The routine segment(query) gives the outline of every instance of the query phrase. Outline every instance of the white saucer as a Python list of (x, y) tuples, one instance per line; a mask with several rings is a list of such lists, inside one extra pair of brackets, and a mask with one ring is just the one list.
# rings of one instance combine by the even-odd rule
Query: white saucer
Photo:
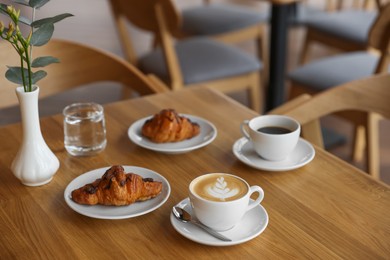
[(244, 137), (239, 139), (234, 143), (233, 148), (233, 152), (236, 157), (242, 162), (254, 168), (262, 170), (273, 171), (283, 171), (292, 170), (303, 166), (309, 163), (313, 159), (315, 155), (315, 151), (312, 145), (304, 139), (300, 138), (296, 147), (292, 153), (283, 161), (269, 161), (262, 158), (255, 152), (252, 146), (251, 142), (249, 142), (247, 138)]
[(81, 214), (89, 217), (101, 219), (122, 219), (136, 217), (150, 212), (162, 206), (167, 200), (170, 194), (171, 189), (167, 180), (159, 174), (151, 170), (144, 168), (133, 166), (122, 166), (127, 174), (131, 172), (141, 176), (144, 178), (153, 178), (153, 180), (162, 182), (163, 185), (161, 193), (156, 197), (146, 201), (133, 203), (127, 206), (115, 206), (93, 205), (91, 206), (78, 204), (71, 199), (71, 193), (73, 190), (92, 182), (101, 177), (109, 167), (92, 170), (77, 177), (69, 183), (64, 192), (64, 198), (69, 207)]
[(143, 125), (145, 121), (151, 118), (151, 116), (140, 119), (135, 122), (129, 127), (128, 131), (128, 135), (131, 140), (136, 144), (144, 148), (164, 153), (173, 154), (183, 153), (191, 151), (205, 146), (212, 142), (216, 138), (217, 134), (217, 130), (215, 126), (210, 122), (202, 118), (190, 115), (184, 114), (180, 115), (189, 118), (193, 122), (199, 124), (200, 128), (200, 134), (190, 139), (178, 142), (162, 143), (156, 143), (152, 142), (147, 138), (142, 135), (141, 130)]
[[(259, 204), (259, 205), (247, 212), (239, 223), (233, 228), (229, 230), (221, 232), (220, 233), (232, 240), (228, 242), (220, 240), (210, 235), (201, 229), (189, 223), (183, 223), (176, 219), (172, 212), (170, 218), (172, 224), (176, 231), (185, 237), (191, 240), (202, 244), (214, 246), (229, 246), (243, 243), (256, 237), (264, 231), (268, 224), (268, 215), (265, 209)], [(192, 214), (189, 198), (186, 198), (176, 205), (177, 206), (183, 208)]]

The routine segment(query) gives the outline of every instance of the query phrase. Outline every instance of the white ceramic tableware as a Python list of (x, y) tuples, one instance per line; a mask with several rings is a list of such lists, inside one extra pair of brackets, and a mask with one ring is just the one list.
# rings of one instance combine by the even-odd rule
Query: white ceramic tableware
[[(239, 177), (231, 174), (221, 173), (209, 173), (196, 178), (189, 184), (189, 197), (191, 202), (192, 210), (199, 221), (203, 224), (217, 231), (223, 231), (231, 229), (241, 220), (245, 213), (257, 206), (264, 199), (264, 192), (260, 186), (250, 186), (246, 181)], [(251, 200), (250, 196), (255, 193), (259, 193), (256, 200)]]
[(289, 154), (293, 151), (296, 146), (299, 139), (300, 131), (300, 124), (294, 119), (288, 116), (276, 115), (262, 115), (249, 120), (244, 120), (241, 124), (241, 132), (252, 144), (254, 149), (258, 155), (267, 160), (274, 161), (280, 161), (286, 159)]
[[(246, 213), (239, 223), (235, 225), (232, 229), (226, 231), (218, 232), (233, 240), (230, 242), (222, 241), (212, 236), (195, 226), (184, 223), (176, 219), (176, 217), (171, 212), (170, 219), (172, 225), (176, 231), (185, 237), (195, 242), (206, 245), (213, 246), (229, 246), (241, 244), (253, 239), (260, 235), (267, 227), (269, 220), (267, 212), (259, 203), (256, 207)], [(190, 213), (194, 215), (191, 207), (189, 198), (186, 198), (176, 205), (177, 206), (186, 209)]]
[(102, 219), (124, 219), (131, 218), (143, 215), (155, 210), (162, 206), (168, 199), (171, 191), (170, 185), (167, 179), (158, 173), (149, 169), (135, 166), (123, 166), (126, 173), (132, 172), (141, 176), (144, 178), (151, 178), (156, 181), (160, 181), (163, 185), (161, 193), (156, 197), (152, 199), (140, 202), (136, 202), (126, 206), (114, 206), (96, 205), (92, 206), (79, 204), (73, 201), (71, 197), (71, 192), (76, 189), (94, 181), (102, 176), (109, 167), (100, 168), (85, 173), (72, 180), (65, 189), (64, 196), (65, 201), (69, 207), (80, 214), (93, 218)]
[(217, 130), (215, 126), (211, 122), (199, 117), (191, 115), (185, 114), (180, 115), (189, 118), (192, 122), (196, 122), (200, 127), (200, 134), (190, 139), (178, 142), (160, 143), (155, 143), (151, 141), (147, 138), (143, 136), (141, 131), (142, 127), (146, 120), (150, 119), (151, 116), (140, 119), (135, 122), (129, 127), (128, 131), (128, 135), (131, 141), (137, 145), (147, 149), (162, 153), (171, 154), (177, 154), (189, 152), (203, 147), (211, 143), (216, 138), (217, 134)]
[(266, 160), (259, 156), (253, 148), (252, 144), (247, 138), (243, 137), (235, 142), (232, 148), (232, 150), (237, 159), (249, 166), (260, 170), (273, 171), (287, 171), (296, 169), (304, 166), (309, 163), (314, 159), (315, 155), (315, 150), (313, 146), (307, 141), (301, 138), (300, 137), (298, 143), (295, 148), (285, 160), (281, 161), (274, 161)]

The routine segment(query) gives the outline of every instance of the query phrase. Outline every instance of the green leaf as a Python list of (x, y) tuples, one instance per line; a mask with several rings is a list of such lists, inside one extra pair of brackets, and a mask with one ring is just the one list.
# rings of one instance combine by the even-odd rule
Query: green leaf
[(39, 67), (44, 67), (50, 64), (54, 63), (58, 63), (61, 62), (57, 58), (49, 56), (45, 56), (43, 57), (39, 57), (35, 59), (34, 60), (32, 63), (32, 67), (36, 68)]
[(35, 28), (37, 28), (45, 24), (53, 24), (58, 22), (68, 17), (74, 16), (73, 15), (68, 13), (64, 13), (53, 17), (48, 18), (44, 18), (39, 20), (34, 21), (31, 25), (32, 26)]
[(28, 1), (22, 0), (14, 0), (12, 1), (18, 4), (24, 5), (25, 6), (29, 6), (29, 5)]
[(19, 19), (20, 22), (26, 25), (31, 26), (31, 20), (23, 16), (20, 16)]
[[(10, 81), (17, 84), (23, 85), (22, 75), (21, 71), (21, 67), (8, 67), (8, 69), (6, 72), (5, 77)], [(47, 76), (47, 72), (43, 71), (44, 70), (40, 70), (32, 74), (32, 76), (31, 78), (32, 84), (35, 84), (40, 80)], [(25, 82), (28, 83), (28, 70), (25, 68), (24, 67)]]
[(54, 30), (54, 25), (52, 24), (44, 24), (37, 30), (33, 33), (30, 44), (33, 46), (41, 46), (47, 43), (51, 38), (53, 34)]
[[(10, 81), (17, 84), (23, 85), (22, 75), (21, 71), (21, 67), (8, 67), (8, 69), (5, 74), (5, 77)], [(27, 83), (28, 81), (28, 70), (26, 69), (24, 69), (24, 73), (26, 81)]]
[(43, 71), (44, 70), (40, 70), (32, 74), (32, 84), (35, 84), (40, 80), (47, 76), (47, 72)]
[(30, 0), (29, 2), (29, 6), (33, 7), (34, 8), (39, 8), (43, 6), (50, 1), (48, 0)]
[(7, 5), (5, 4), (0, 3), (0, 13), (2, 13), (6, 15), (8, 15), (6, 11), (7, 9)]

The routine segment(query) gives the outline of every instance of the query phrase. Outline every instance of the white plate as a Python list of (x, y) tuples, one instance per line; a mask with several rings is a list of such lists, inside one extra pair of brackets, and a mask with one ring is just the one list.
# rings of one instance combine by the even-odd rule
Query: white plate
[(273, 171), (283, 171), (292, 170), (303, 166), (309, 163), (313, 159), (315, 155), (315, 151), (312, 145), (304, 139), (300, 138), (296, 147), (292, 153), (283, 161), (272, 161), (266, 160), (260, 157), (255, 151), (252, 146), (251, 142), (249, 142), (247, 138), (244, 137), (239, 139), (234, 143), (233, 148), (233, 152), (236, 157), (242, 162), (254, 168), (262, 170)]
[[(247, 212), (242, 219), (236, 226), (229, 230), (221, 232), (219, 233), (233, 240), (228, 242), (220, 240), (210, 235), (201, 229), (189, 223), (183, 223), (176, 219), (172, 212), (170, 216), (171, 223), (178, 233), (191, 240), (202, 244), (214, 246), (229, 246), (243, 243), (256, 237), (264, 231), (268, 224), (268, 215), (265, 209), (259, 204), (259, 205)], [(175, 206), (183, 208), (192, 214), (189, 198), (186, 198)]]
[(171, 189), (169, 183), (164, 177), (157, 173), (148, 169), (134, 166), (123, 166), (126, 173), (132, 172), (141, 176), (144, 178), (153, 178), (153, 180), (162, 182), (163, 187), (161, 193), (154, 198), (143, 202), (138, 202), (125, 206), (83, 205), (74, 202), (71, 198), (71, 193), (73, 190), (83, 186), (88, 183), (90, 183), (97, 179), (102, 177), (102, 176), (109, 167), (92, 170), (79, 176), (69, 183), (65, 190), (64, 194), (65, 200), (69, 207), (81, 214), (89, 217), (101, 219), (122, 219), (136, 217), (150, 212), (158, 208), (165, 203), (169, 196)]
[(128, 135), (131, 140), (136, 144), (144, 148), (164, 153), (173, 154), (188, 152), (205, 146), (210, 143), (215, 139), (217, 135), (217, 131), (215, 126), (210, 122), (206, 120), (199, 117), (194, 116), (185, 114), (180, 115), (189, 118), (193, 122), (199, 124), (200, 128), (200, 133), (196, 136), (190, 139), (178, 142), (162, 143), (155, 143), (151, 141), (147, 138), (142, 135), (141, 130), (143, 125), (145, 121), (151, 118), (152, 116), (143, 118), (138, 120), (131, 125), (128, 130)]

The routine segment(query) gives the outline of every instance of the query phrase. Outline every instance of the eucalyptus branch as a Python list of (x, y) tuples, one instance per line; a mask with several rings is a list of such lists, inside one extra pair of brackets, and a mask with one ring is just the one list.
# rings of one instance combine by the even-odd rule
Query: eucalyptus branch
[[(28, 46), (26, 46), (27, 48), (25, 48), (25, 55), (26, 61), (28, 72), (28, 92), (31, 92), (32, 90), (32, 78), (31, 63), (30, 54), (29, 56)], [(22, 69), (23, 71), (23, 68)]]
[[(36, 11), (35, 6), (32, 10), (32, 15), (31, 24), (34, 23), (35, 19), (35, 9)], [(34, 33), (34, 28), (35, 27), (31, 26), (31, 35)], [(32, 58), (32, 49), (34, 48), (30, 48), (30, 58)], [(29, 37), (31, 38), (31, 36)]]
[(23, 57), (22, 55), (20, 56), (21, 70), (22, 78), (24, 90), (26, 92), (28, 92), (28, 88), (26, 88), (26, 85), (24, 71), (24, 66)]
[[(8, 41), (17, 52), (20, 57), (20, 67), (9, 67), (5, 75), (8, 80), (18, 84), (22, 84), (26, 93), (32, 91), (32, 85), (37, 83), (41, 79), (45, 77), (47, 73), (41, 69), (34, 74), (31, 68), (44, 67), (52, 63), (60, 62), (56, 58), (48, 56), (38, 58), (34, 60), (32, 54), (33, 46), (42, 46), (49, 42), (54, 32), (54, 24), (64, 19), (73, 15), (67, 13), (35, 21), (35, 17), (36, 9), (41, 7), (50, 1), (46, 0), (33, 0), (27, 1), (13, 0), (14, 3), (24, 5), (32, 8), (32, 20), (20, 16), (20, 10), (16, 10), (14, 6), (0, 3), (0, 12), (9, 17), (11, 21), (6, 29), (3, 22), (0, 20), (0, 40)], [(21, 32), (19, 26), (19, 22), (30, 27), (30, 31), (27, 37), (24, 37)]]

